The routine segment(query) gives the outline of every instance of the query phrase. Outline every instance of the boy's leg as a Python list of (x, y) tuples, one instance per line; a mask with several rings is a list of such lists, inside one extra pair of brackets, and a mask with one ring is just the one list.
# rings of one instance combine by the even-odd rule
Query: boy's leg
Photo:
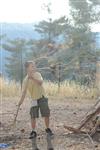
[(37, 134), (35, 130), (36, 124), (36, 118), (31, 118), (31, 124), (32, 130), (30, 134), (30, 137), (28, 138), (33, 139), (31, 138), (36, 138)]
[(39, 100), (39, 105), (41, 114), (44, 119), (46, 128), (46, 133), (50, 134), (51, 136), (54, 135), (49, 127), (50, 119), (49, 120), (50, 116), (50, 110), (48, 104), (48, 99), (46, 98), (42, 98), (44, 99)]
[(45, 124), (46, 128), (49, 128), (49, 124), (50, 120), (49, 115), (48, 117), (44, 117)]
[(35, 130), (36, 124), (36, 118), (31, 118), (31, 126), (33, 130)]
[(35, 130), (36, 124), (36, 118), (31, 118), (31, 124), (32, 130), (30, 134), (30, 137), (28, 138), (33, 139), (31, 138), (36, 138), (37, 134)]
[(37, 147), (37, 141), (36, 143), (37, 135), (37, 134), (35, 130), (36, 124), (36, 118), (40, 117), (39, 116), (39, 108), (40, 107), (37, 106), (33, 107), (30, 109), (31, 121), (32, 132), (30, 134), (30, 138), (32, 141), (32, 150), (39, 150)]
[(35, 128), (36, 126), (36, 118), (40, 117), (39, 116), (39, 107), (37, 106), (33, 106), (32, 108), (31, 106), (30, 113), (31, 119), (31, 123), (32, 131), (30, 135), (30, 138), (36, 136)]
[(40, 117), (39, 116), (39, 106), (33, 106), (35, 107), (31, 107), (30, 112), (31, 120), (31, 124), (33, 131), (35, 129), (36, 125), (36, 118)]
[(49, 128), (49, 124), (50, 118), (48, 115), (48, 117), (44, 117), (46, 129), (46, 131), (45, 129), (46, 133), (53, 137), (55, 135), (51, 132), (53, 131)]

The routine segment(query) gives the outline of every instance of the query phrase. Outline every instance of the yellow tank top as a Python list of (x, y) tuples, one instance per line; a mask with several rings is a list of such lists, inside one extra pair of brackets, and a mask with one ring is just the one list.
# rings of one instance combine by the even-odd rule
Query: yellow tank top
[[(28, 84), (28, 90), (29, 94), (33, 100), (35, 100), (41, 98), (43, 96), (45, 96), (45, 91), (43, 85), (44, 84), (40, 85), (37, 83), (35, 83), (37, 82), (32, 79), (29, 79)], [(39, 72), (35, 72), (37, 73), (34, 73), (34, 78), (38, 80), (43, 80), (43, 79), (40, 73)], [(24, 80), (24, 86), (28, 78), (28, 76), (26, 76), (26, 78)]]

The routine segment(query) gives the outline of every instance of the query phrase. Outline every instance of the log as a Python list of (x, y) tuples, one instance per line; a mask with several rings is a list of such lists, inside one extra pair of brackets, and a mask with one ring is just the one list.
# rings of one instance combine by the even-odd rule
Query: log
[[(86, 124), (90, 122), (91, 121), (93, 121), (93, 118), (97, 116), (99, 113), (100, 115), (100, 106), (98, 107), (97, 107), (95, 111), (94, 111), (88, 115), (87, 115), (83, 121), (81, 121), (81, 125), (80, 123), (79, 127), (75, 128), (70, 126), (64, 125), (64, 128), (72, 132), (77, 133), (86, 133), (86, 132), (81, 130), (82, 128), (86, 126)], [(94, 135), (97, 130), (97, 129), (100, 124), (97, 124), (96, 124), (91, 131), (90, 135), (92, 135), (90, 136)], [(100, 121), (98, 122), (100, 123)], [(100, 99), (99, 100), (100, 102)]]
[(100, 113), (100, 105), (96, 110), (87, 116), (86, 117), (85, 121), (84, 119), (83, 121), (79, 127), (77, 129), (79, 130), (83, 127), (91, 120)]

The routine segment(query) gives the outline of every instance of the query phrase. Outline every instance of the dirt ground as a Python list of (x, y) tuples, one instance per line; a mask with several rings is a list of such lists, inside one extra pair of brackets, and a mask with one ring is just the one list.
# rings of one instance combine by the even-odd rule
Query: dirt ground
[[(54, 150), (100, 150), (100, 141), (92, 141), (87, 135), (81, 134), (76, 134), (78, 135), (69, 132), (68, 130), (64, 129), (64, 125), (70, 125), (74, 127), (77, 127), (85, 115), (88, 110), (95, 104), (95, 100), (91, 99), (90, 100), (82, 99), (83, 100), (78, 99), (74, 99), (63, 97), (65, 98), (63, 98), (59, 96), (57, 97), (49, 97), (49, 104), (51, 111), (50, 126), (53, 131), (55, 135), (53, 140), (52, 141), (53, 147), (54, 145)], [(12, 122), (13, 124), (14, 115), (16, 112), (17, 106), (15, 105), (19, 102), (19, 98), (13, 98), (13, 97), (8, 99), (6, 98), (2, 98), (1, 106), (0, 119), (0, 143), (10, 143), (11, 145), (7, 148), (5, 149), (12, 150), (32, 150), (32, 144), (30, 138), (29, 140), (29, 135), (31, 131), (30, 118), (29, 112), (30, 108), (30, 101), (27, 97), (26, 99), (22, 105), (17, 118), (16, 126), (11, 126)], [(41, 150), (47, 150), (47, 144), (46, 139), (45, 126), (42, 118), (40, 117), (37, 121), (37, 126), (36, 130), (38, 134), (37, 140), (38, 146)]]

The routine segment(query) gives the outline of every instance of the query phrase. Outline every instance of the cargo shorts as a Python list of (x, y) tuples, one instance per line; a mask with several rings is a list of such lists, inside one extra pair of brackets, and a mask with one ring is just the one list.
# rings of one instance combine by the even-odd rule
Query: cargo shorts
[(41, 116), (44, 117), (49, 117), (50, 115), (50, 110), (48, 104), (48, 98), (43, 97), (41, 98), (35, 101), (37, 101), (37, 106), (32, 106), (30, 109), (31, 120), (33, 118), (39, 118), (39, 111), (40, 109)]

